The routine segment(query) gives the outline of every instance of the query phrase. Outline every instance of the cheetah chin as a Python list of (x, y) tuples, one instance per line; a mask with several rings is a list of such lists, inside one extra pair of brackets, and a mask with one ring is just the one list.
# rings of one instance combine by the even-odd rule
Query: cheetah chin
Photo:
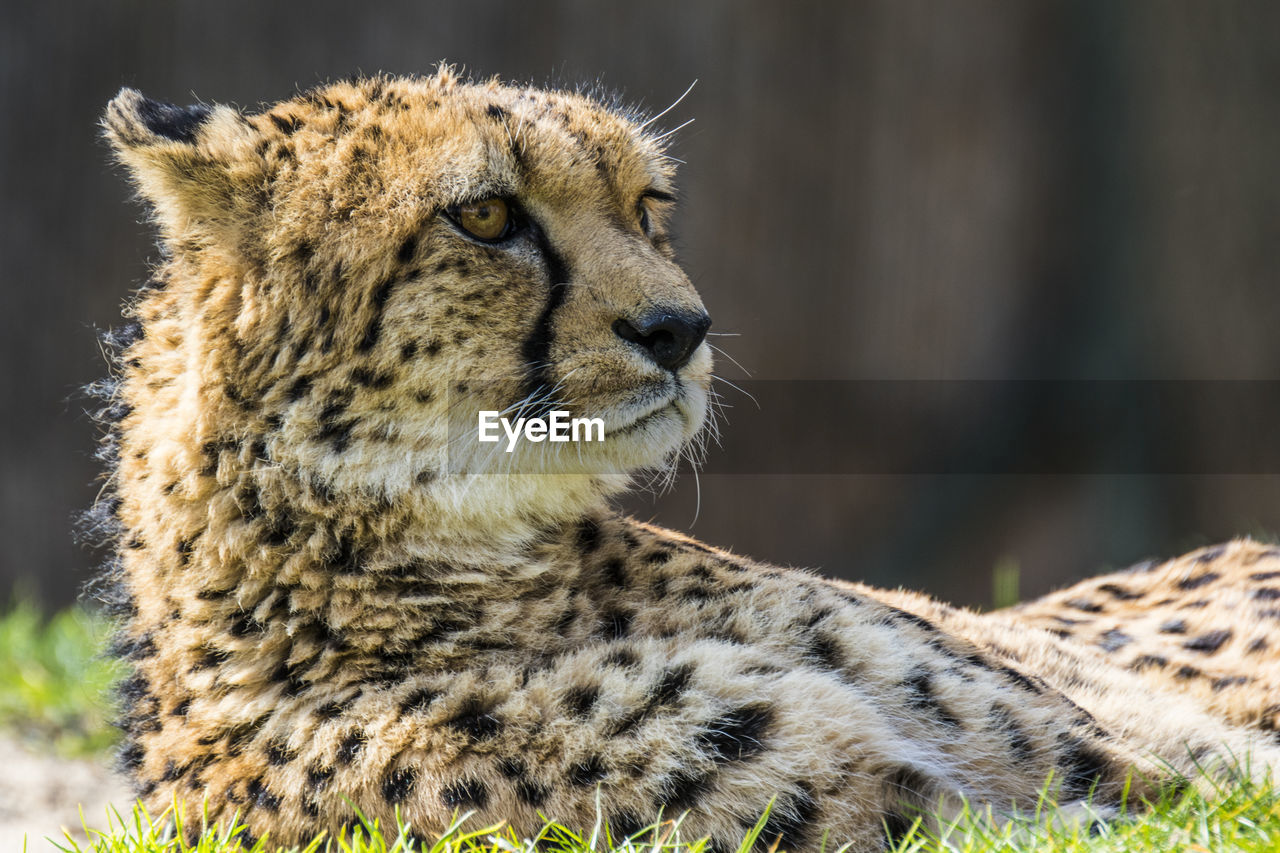
[[(157, 269), (111, 337), (116, 376), (100, 384), (109, 488), (92, 515), (114, 538), (113, 556), (97, 591), (121, 619), (113, 650), (132, 666), (121, 690), (122, 767), (157, 814), (172, 803), (225, 824), (238, 814), (253, 838), (300, 845), (363, 814), (389, 825), (397, 811), (420, 833), (442, 830), (458, 812), (532, 836), (547, 817), (584, 828), (603, 817), (615, 839), (685, 811), (684, 837), (709, 836), (712, 851), (734, 850), (772, 801), (762, 840), (780, 850), (879, 849), (922, 815), (947, 817), (969, 801), (1008, 815), (1034, 810), (1045, 785), (1069, 813), (1108, 814), (1188, 778), (1205, 785), (1248, 755), (1254, 776), (1280, 765), (1275, 742), (1277, 642), (1271, 641), (1280, 552), (1245, 540), (1146, 572), (1115, 575), (1015, 611), (980, 615), (902, 591), (885, 591), (758, 563), (614, 512), (608, 502), (640, 471), (665, 465), (705, 434), (712, 368), (706, 310), (671, 251), (674, 168), (655, 120), (602, 97), (462, 80), (444, 66), (430, 78), (368, 78), (322, 86), (251, 113), (220, 105), (170, 106), (125, 89), (106, 108), (104, 133), (150, 211), (162, 245)], [(604, 442), (500, 448), (476, 442), (477, 411), (534, 414), (556, 407), (607, 420)]]

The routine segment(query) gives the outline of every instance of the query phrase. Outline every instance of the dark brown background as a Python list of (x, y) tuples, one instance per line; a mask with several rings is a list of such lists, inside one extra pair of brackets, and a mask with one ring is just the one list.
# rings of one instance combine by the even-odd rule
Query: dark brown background
[[(1280, 379), (1280, 95), (1280, 3), (1063, 1), (1059, 2), (656, 2), (284, 3), (134, 2), (6, 3), (0, 14), (0, 255), (4, 277), (0, 299), (0, 589), (21, 580), (53, 604), (72, 600), (94, 557), (70, 541), (71, 515), (95, 494), (92, 431), (76, 388), (104, 371), (93, 329), (111, 325), (126, 294), (144, 278), (152, 239), (94, 131), (99, 110), (123, 83), (178, 103), (204, 98), (250, 106), (353, 71), (425, 72), (444, 57), (480, 74), (544, 83), (601, 82), (660, 108), (699, 80), (668, 126), (696, 117), (675, 148), (684, 160), (681, 256), (715, 317), (717, 343), (761, 379)], [(1049, 474), (704, 475), (695, 535), (764, 558), (888, 584), (919, 585), (970, 604), (990, 601), (992, 566), (1016, 561), (1029, 594), (1088, 572), (1239, 533), (1280, 531), (1280, 477), (1197, 465), (1199, 426), (1214, 423), (1215, 411), (1191, 406), (1181, 416), (1188, 476), (1116, 475), (1125, 465)], [(944, 393), (903, 436), (907, 456), (964, 427), (975, 453), (1014, 439), (1035, 455), (1037, 435), (955, 420)], [(997, 426), (1033, 422), (1047, 395), (991, 382), (977, 404)], [(664, 499), (634, 498), (633, 511), (685, 529), (694, 518), (695, 483), (688, 477)], [(1236, 442), (1275, 442), (1275, 427), (1237, 430)], [(719, 372), (735, 383), (743, 375), (724, 359)], [(1133, 452), (1131, 430), (1113, 454)], [(862, 470), (834, 460), (831, 471)]]

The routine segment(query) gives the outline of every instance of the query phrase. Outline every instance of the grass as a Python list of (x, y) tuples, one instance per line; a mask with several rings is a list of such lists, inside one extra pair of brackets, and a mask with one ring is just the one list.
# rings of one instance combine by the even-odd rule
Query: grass
[[(1063, 819), (1049, 806), (1037, 818), (1013, 823), (992, 820), (989, 814), (968, 812), (936, 833), (927, 831), (920, 822), (892, 849), (898, 853), (1021, 853), (1045, 851), (1067, 853), (1107, 853), (1111, 851), (1240, 851), (1244, 853), (1280, 850), (1280, 791), (1273, 785), (1242, 782), (1206, 795), (1191, 790), (1168, 798), (1147, 811), (1088, 826)], [(599, 824), (581, 833), (550, 821), (534, 838), (520, 837), (508, 827), (479, 825), (463, 816), (441, 835), (420, 836), (401, 820), (386, 828), (366, 819), (335, 839), (321, 836), (302, 848), (290, 848), (303, 853), (607, 853), (705, 853), (706, 840), (682, 835), (679, 820), (663, 821), (629, 839), (611, 837), (607, 826)], [(239, 827), (208, 829), (192, 848), (167, 831), (169, 814), (153, 820), (139, 807), (129, 816), (114, 815), (107, 830), (91, 833), (87, 845), (67, 839), (59, 847), (67, 853), (274, 853), (278, 849), (265, 837), (246, 850), (238, 843)], [(737, 851), (772, 850), (763, 819), (744, 839)], [(842, 853), (847, 847), (825, 842), (826, 853)]]
[(0, 615), (0, 730), (39, 751), (52, 752), (64, 756), (85, 756), (103, 753), (116, 741), (116, 730), (110, 725), (111, 713), (109, 689), (119, 672), (118, 666), (100, 655), (108, 629), (104, 620), (81, 608), (70, 608), (48, 619), (29, 599), (19, 599)]
[[(1063, 851), (1069, 853), (1145, 850), (1228, 851), (1280, 851), (1280, 787), (1241, 780), (1205, 794), (1191, 789), (1144, 810), (1092, 827), (1055, 818), (1054, 810), (1047, 806), (1038, 818), (1008, 824), (981, 813), (967, 813), (935, 834), (919, 822), (894, 849), (900, 853)], [(108, 628), (102, 620), (76, 608), (47, 619), (29, 602), (19, 602), (0, 614), (0, 728), (35, 748), (68, 756), (102, 754), (115, 742), (106, 692), (119, 670), (98, 655)], [(389, 827), (365, 820), (338, 837), (320, 837), (300, 850), (304, 853), (447, 853), (704, 853), (706, 841), (681, 832), (680, 820), (667, 820), (629, 840), (613, 837), (605, 824), (578, 831), (550, 822), (533, 838), (522, 838), (503, 825), (485, 826), (463, 817), (441, 835), (419, 833), (401, 821)], [(171, 814), (151, 816), (138, 806), (131, 813), (106, 815), (106, 823), (86, 815), (86, 825), (106, 828), (88, 831), (88, 841), (66, 838), (55, 841), (65, 853), (275, 853), (268, 836), (244, 851), (238, 826), (208, 828), (193, 848), (180, 840), (183, 834), (169, 831)], [(742, 842), (741, 851), (749, 850), (760, 834), (759, 850), (771, 847), (762, 824)], [(827, 843), (827, 853), (840, 853), (840, 844)], [(28, 849), (48, 849), (31, 842)]]

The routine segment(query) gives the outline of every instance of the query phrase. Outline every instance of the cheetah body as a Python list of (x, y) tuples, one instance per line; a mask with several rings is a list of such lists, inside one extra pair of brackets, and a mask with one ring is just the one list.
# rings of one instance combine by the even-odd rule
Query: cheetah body
[[(716, 849), (733, 849), (773, 799), (765, 837), (791, 850), (816, 850), (824, 834), (873, 850), (924, 811), (972, 800), (1006, 812), (1032, 808), (1049, 778), (1063, 801), (1114, 804), (1133, 770), (1137, 795), (1169, 777), (1250, 753), (1263, 768), (1280, 758), (1256, 728), (1166, 681), (1141, 678), (1079, 638), (1057, 636), (1052, 601), (1014, 614), (973, 615), (915, 595), (823, 580), (808, 573), (765, 566), (612, 512), (606, 503), (637, 472), (666, 464), (704, 429), (711, 356), (702, 344), (669, 370), (615, 327), (652, 311), (698, 316), (703, 306), (672, 258), (665, 222), (674, 188), (662, 138), (646, 120), (583, 96), (459, 80), (445, 68), (429, 79), (376, 79), (329, 85), (249, 116), (227, 107), (172, 108), (126, 90), (107, 109), (105, 132), (154, 213), (164, 260), (131, 309), (135, 324), (119, 341), (119, 380), (107, 387), (113, 498), (104, 507), (118, 540), (111, 577), (124, 618), (117, 648), (135, 670), (124, 686), (124, 766), (151, 808), (185, 803), (287, 845), (350, 822), (352, 805), (387, 823), (397, 808), (420, 831), (441, 830), (458, 811), (534, 833), (546, 816), (585, 828), (603, 816), (616, 837), (686, 810), (685, 836), (710, 835)], [(535, 446), (508, 456), (462, 441), (452, 415), (554, 401), (606, 420), (608, 440), (559, 454)], [(499, 242), (474, 239), (449, 212), (486, 197), (509, 200), (520, 227)], [(1222, 558), (1257, 572), (1280, 570), (1275, 554), (1244, 543)], [(1242, 675), (1261, 654), (1231, 660), (1230, 672)]]

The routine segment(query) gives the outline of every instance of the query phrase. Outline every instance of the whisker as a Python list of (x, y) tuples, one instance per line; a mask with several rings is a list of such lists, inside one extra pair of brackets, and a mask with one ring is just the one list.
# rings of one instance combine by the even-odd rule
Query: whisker
[(638, 129), (642, 130), (661, 118), (681, 103), (684, 99), (698, 83), (698, 79), (696, 77), (684, 92), (670, 105), (665, 109), (638, 125)]
[(717, 381), (722, 382), (730, 387), (746, 396), (756, 405), (757, 409), (761, 409), (760, 405), (754, 396), (741, 387), (718, 375), (712, 374), (713, 378)]
[(658, 136), (652, 138), (652, 142), (660, 142), (670, 137), (692, 123), (697, 119), (691, 118), (678, 126)]
[(730, 354), (721, 348), (709, 342), (708, 343), (709, 348), (722, 355), (743, 372), (749, 379), (751, 376), (751, 372), (744, 367)]

